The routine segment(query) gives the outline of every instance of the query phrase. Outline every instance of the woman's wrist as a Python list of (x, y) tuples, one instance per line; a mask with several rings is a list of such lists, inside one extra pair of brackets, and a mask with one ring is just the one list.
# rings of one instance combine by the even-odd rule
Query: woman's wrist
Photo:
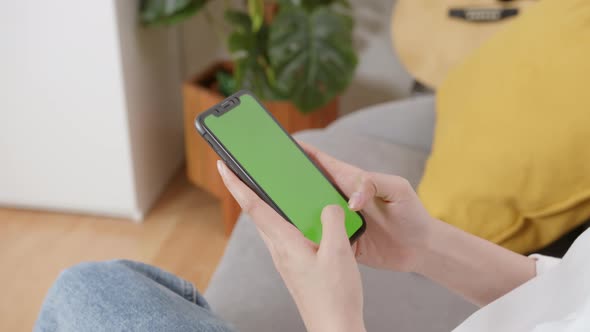
[(426, 224), (420, 245), (416, 249), (416, 255), (411, 272), (427, 277), (432, 266), (432, 262), (440, 259), (441, 253), (448, 249), (448, 245), (444, 244), (447, 230), (445, 226), (450, 226), (445, 223), (435, 218), (431, 218), (424, 224)]
[[(416, 232), (411, 236), (412, 240), (410, 245), (406, 245), (400, 250), (396, 251), (399, 255), (394, 255), (386, 265), (390, 269), (395, 272), (405, 272), (422, 274), (428, 266), (428, 261), (432, 260), (439, 250), (440, 246), (436, 234), (440, 234), (439, 227), (440, 221), (429, 216), (424, 220), (418, 221), (422, 225), (419, 232)], [(399, 256), (400, 251), (405, 253)]]
[(425, 235), (424, 246), (419, 252), (415, 267), (413, 271), (434, 281), (457, 293), (473, 303), (481, 306), (487, 304), (512, 290), (535, 276), (535, 262), (530, 258), (515, 253), (502, 247), (480, 238), (439, 220), (432, 220)]

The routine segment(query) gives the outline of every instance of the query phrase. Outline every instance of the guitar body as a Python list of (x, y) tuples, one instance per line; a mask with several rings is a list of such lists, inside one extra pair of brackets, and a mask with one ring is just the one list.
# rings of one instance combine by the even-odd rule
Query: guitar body
[(402, 63), (418, 82), (434, 89), (442, 82), (451, 68), (458, 64), (467, 56), (503, 26), (515, 18), (530, 5), (535, 4), (537, 0), (520, 0), (508, 1), (486, 0), (398, 0), (394, 10), (391, 28), (394, 47)]

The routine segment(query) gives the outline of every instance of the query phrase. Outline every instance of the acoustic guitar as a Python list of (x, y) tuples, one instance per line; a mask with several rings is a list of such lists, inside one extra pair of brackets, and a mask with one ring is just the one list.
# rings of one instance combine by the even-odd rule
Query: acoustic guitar
[(398, 0), (393, 12), (391, 28), (394, 47), (402, 63), (418, 82), (432, 89), (436, 89), (452, 67), (458, 64), (468, 55), (507, 23), (516, 17), (537, 1), (533, 0), (514, 0), (510, 1), (490, 0)]

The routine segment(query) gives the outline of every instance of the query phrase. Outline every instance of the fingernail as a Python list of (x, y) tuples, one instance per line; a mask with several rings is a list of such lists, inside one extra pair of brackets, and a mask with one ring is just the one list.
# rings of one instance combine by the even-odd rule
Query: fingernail
[(321, 215), (321, 219), (322, 225), (326, 220), (330, 220), (333, 219), (327, 215), (330, 215), (335, 218), (344, 220), (344, 212), (341, 206), (337, 205), (329, 205), (323, 208)]
[(217, 166), (219, 174), (223, 177), (225, 176), (225, 170), (224, 168), (221, 160), (217, 160)]
[(350, 209), (355, 209), (359, 207), (361, 202), (361, 193), (359, 192), (354, 192), (351, 196), (349, 200), (348, 205)]

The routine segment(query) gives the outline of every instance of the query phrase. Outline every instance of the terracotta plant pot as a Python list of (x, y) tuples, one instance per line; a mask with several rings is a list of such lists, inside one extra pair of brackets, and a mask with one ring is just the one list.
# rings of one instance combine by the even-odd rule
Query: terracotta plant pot
[[(230, 234), (241, 210), (224, 186), (216, 170), (216, 161), (219, 157), (200, 136), (194, 126), (194, 120), (198, 114), (225, 99), (216, 89), (215, 73), (222, 69), (232, 71), (232, 65), (228, 62), (218, 62), (196, 77), (186, 82), (183, 86), (185, 139), (188, 178), (194, 184), (206, 190), (221, 200), (223, 217), (226, 233)], [(311, 113), (303, 114), (291, 103), (286, 101), (273, 101), (263, 102), (266, 107), (289, 133), (292, 133), (306, 129), (324, 127), (336, 119), (338, 115), (338, 100), (335, 99), (327, 105)]]

